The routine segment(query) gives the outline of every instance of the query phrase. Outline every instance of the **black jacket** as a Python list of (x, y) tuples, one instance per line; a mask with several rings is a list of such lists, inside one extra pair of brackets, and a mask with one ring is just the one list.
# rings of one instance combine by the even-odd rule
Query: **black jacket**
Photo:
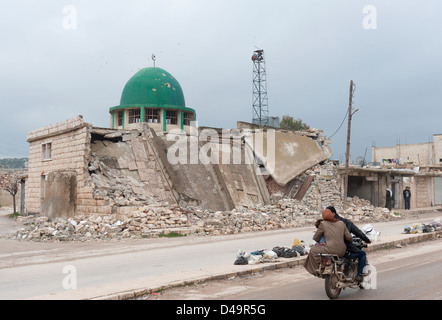
[[(371, 240), (351, 221), (347, 219), (341, 217), (337, 214), (335, 214), (335, 218), (344, 222), (349, 232), (357, 237), (361, 238), (361, 239), (367, 243), (371, 243)], [(346, 244), (347, 248), (347, 251), (352, 252), (357, 252), (362, 251), (358, 248), (351, 242), (344, 240)]]

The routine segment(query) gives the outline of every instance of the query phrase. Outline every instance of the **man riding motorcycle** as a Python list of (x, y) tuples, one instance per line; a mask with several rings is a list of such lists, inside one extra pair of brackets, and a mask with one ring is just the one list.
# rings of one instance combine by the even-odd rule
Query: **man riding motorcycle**
[[(362, 250), (356, 247), (356, 245), (351, 242), (344, 240), (347, 247), (344, 257), (349, 258), (358, 258), (358, 273), (356, 277), (356, 281), (363, 282), (363, 270), (366, 264), (366, 253)], [(333, 213), (335, 218), (342, 221), (346, 226), (349, 232), (360, 238), (367, 243), (371, 243), (371, 241), (353, 222), (338, 215), (335, 208), (332, 206), (326, 207)]]

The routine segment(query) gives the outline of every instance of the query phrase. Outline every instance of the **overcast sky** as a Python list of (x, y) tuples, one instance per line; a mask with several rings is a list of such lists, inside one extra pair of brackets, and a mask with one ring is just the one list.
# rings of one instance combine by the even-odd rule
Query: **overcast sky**
[[(252, 121), (252, 82), (253, 68), (251, 57), (256, 48), (265, 49), (269, 110), (272, 116), (290, 115), (324, 131), (324, 136), (331, 137), (343, 121), (348, 108), (350, 79), (355, 81), (354, 108), (360, 108), (353, 116), (351, 136), (351, 159), (365, 155), (371, 162), (371, 146), (393, 146), (397, 144), (422, 143), (431, 141), (433, 134), (442, 133), (442, 0), (333, 0), (272, 0), (234, 0), (54, 1), (3, 1), (0, 13), (0, 95), (1, 99), (0, 134), (0, 157), (19, 157), (28, 155), (27, 132), (81, 114), (87, 122), (104, 127), (109, 127), (109, 108), (118, 105), (124, 85), (131, 76), (139, 70), (153, 65), (151, 55), (155, 53), (158, 66), (170, 72), (180, 83), (184, 92), (187, 106), (195, 109), (200, 126), (236, 128), (236, 121)], [(333, 159), (345, 161), (347, 123), (346, 119), (341, 128), (332, 138)]]

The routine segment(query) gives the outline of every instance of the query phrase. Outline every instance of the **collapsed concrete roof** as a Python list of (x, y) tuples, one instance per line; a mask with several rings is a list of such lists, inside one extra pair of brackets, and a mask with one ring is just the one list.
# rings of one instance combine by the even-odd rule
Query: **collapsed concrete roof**
[[(245, 142), (253, 151), (256, 157), (260, 159), (268, 172), (279, 185), (285, 185), (307, 170), (331, 157), (332, 153), (329, 146), (319, 141), (305, 135), (301, 132), (296, 132), (277, 130), (263, 130), (265, 131), (253, 133), (245, 137)], [(325, 139), (320, 140), (325, 142)]]

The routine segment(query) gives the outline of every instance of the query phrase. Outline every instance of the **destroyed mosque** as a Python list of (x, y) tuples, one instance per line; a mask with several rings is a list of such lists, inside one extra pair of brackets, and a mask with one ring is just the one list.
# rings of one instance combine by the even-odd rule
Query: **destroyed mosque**
[[(269, 204), (272, 191), (281, 191), (293, 197), (299, 192), (305, 179), (298, 179), (306, 170), (328, 159), (332, 155), (329, 146), (319, 130), (300, 133), (268, 128), (259, 130), (252, 123), (238, 122), (238, 127), (230, 130), (196, 126), (196, 110), (186, 106), (183, 91), (178, 81), (164, 69), (154, 67), (141, 69), (126, 83), (121, 96), (120, 105), (109, 108), (110, 128), (93, 127), (80, 116), (28, 132), (29, 152), (28, 176), (26, 181), (25, 204), (27, 214), (42, 214), (49, 217), (70, 217), (80, 214), (105, 214), (119, 213), (129, 207), (157, 204), (191, 206), (218, 211), (231, 210), (235, 208)], [(180, 161), (173, 161), (177, 156)]]
[[(131, 210), (145, 206), (167, 206), (194, 207), (202, 210), (229, 211), (240, 208), (252, 208), (276, 203), (275, 199), (284, 197), (303, 201), (320, 181), (333, 181), (339, 199), (318, 201), (316, 210), (329, 204), (339, 207), (343, 192), (343, 168), (330, 160), (332, 152), (321, 130), (291, 131), (270, 127), (263, 128), (251, 123), (237, 121), (237, 128), (226, 129), (198, 126), (196, 110), (186, 105), (183, 91), (178, 81), (163, 68), (154, 67), (141, 69), (126, 84), (122, 92), (120, 104), (109, 108), (109, 128), (96, 127), (85, 121), (82, 115), (29, 132), (27, 139), (29, 143), (29, 160), (27, 177), (21, 181), (26, 184), (21, 195), (25, 215), (39, 214), (48, 217), (70, 218), (79, 215), (100, 215), (123, 214)], [(349, 168), (349, 196), (368, 200), (376, 207), (385, 207), (385, 188), (394, 185), (394, 193), (398, 194), (407, 183), (412, 185), (412, 206), (433, 206), (441, 202), (440, 165), (425, 171), (421, 171), (355, 166)], [(403, 206), (398, 195), (394, 208)]]

